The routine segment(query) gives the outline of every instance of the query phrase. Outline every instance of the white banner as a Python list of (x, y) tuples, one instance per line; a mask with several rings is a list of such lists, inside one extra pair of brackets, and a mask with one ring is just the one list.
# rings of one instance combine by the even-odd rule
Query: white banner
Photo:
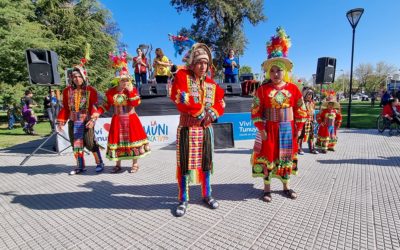
[[(167, 145), (176, 142), (176, 133), (179, 121), (179, 115), (168, 115), (164, 116), (144, 116), (139, 118), (147, 135), (148, 139), (150, 143), (150, 147), (153, 145), (158, 146)], [(96, 121), (95, 130), (95, 137), (98, 142), (102, 147), (107, 148), (108, 135), (110, 127), (111, 118), (100, 118)], [(58, 152), (72, 152), (69, 140), (66, 140), (62, 137), (69, 138), (67, 124), (62, 131), (58, 132), (63, 136), (57, 135), (57, 142)]]

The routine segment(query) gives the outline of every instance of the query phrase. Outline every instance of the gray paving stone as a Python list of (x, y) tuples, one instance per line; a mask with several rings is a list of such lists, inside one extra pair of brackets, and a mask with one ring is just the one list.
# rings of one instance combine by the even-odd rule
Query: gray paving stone
[[(191, 186), (191, 199), (187, 215), (182, 218), (174, 218), (173, 212), (177, 203), (177, 186), (175, 180), (175, 152), (172, 147), (154, 148), (150, 156), (140, 160), (140, 171), (133, 175), (125, 171), (115, 175), (107, 173), (114, 164), (107, 161), (106, 173), (94, 174), (94, 158), (87, 156), (88, 171), (82, 176), (67, 176), (74, 163), (72, 155), (52, 156), (44, 154), (32, 157), (24, 166), (18, 166), (26, 155), (0, 151), (0, 249), (308, 249), (400, 249), (400, 159), (398, 151), (399, 137), (377, 134), (375, 130), (350, 130), (342, 129), (336, 152), (323, 155), (305, 154), (299, 158), (299, 176), (292, 178), (292, 186), (299, 195), (297, 200), (289, 200), (281, 195), (282, 185), (277, 181), (272, 182), (273, 202), (266, 204), (259, 199), (262, 193), (262, 180), (251, 178), (249, 159), (253, 141), (238, 141), (234, 149), (215, 150), (215, 172), (212, 178), (214, 196), (219, 200), (221, 207), (212, 211), (202, 204), (199, 186)], [(129, 162), (123, 162), (124, 166), (129, 167)]]

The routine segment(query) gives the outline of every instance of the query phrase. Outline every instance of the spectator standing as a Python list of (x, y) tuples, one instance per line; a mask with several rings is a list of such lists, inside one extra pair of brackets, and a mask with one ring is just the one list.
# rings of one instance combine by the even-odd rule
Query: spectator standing
[(55, 95), (55, 91), (53, 90), (52, 89), (49, 93), (49, 95), (44, 98), (44, 104), (43, 102), (45, 114), (47, 114), (50, 124), (52, 130), (54, 131), (55, 129), (55, 122), (57, 113), (56, 112), (57, 105), (58, 101)]
[(171, 64), (169, 60), (164, 54), (161, 48), (157, 48), (155, 51), (156, 57), (154, 60), (153, 65), (155, 73), (156, 82), (159, 83), (167, 83), (170, 73), (170, 68)]
[(381, 107), (385, 106), (391, 97), (391, 96), (388, 90), (384, 90), (384, 94), (382, 95), (381, 100), (380, 107)]
[(25, 92), (25, 96), (21, 101), (23, 118), (25, 122), (25, 125), (23, 129), (27, 134), (36, 135), (36, 132), (34, 131), (34, 127), (37, 121), (33, 108), (38, 106), (37, 105), (32, 98), (34, 93), (30, 90), (26, 90)]
[(147, 83), (147, 70), (148, 66), (147, 59), (145, 56), (145, 55), (140, 48), (136, 48), (137, 56), (133, 58), (133, 65), (135, 76), (136, 87), (139, 93), (140, 93), (141, 85)]
[(225, 69), (225, 83), (237, 83), (238, 81), (239, 65), (239, 61), (237, 57), (235, 57), (235, 54), (233, 49), (229, 49), (229, 51), (228, 55), (224, 60), (223, 66)]

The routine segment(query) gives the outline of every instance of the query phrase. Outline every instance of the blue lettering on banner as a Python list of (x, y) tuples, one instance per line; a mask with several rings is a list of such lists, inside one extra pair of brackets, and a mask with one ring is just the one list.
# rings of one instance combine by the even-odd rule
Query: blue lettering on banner
[(233, 124), (234, 140), (242, 140), (255, 139), (257, 131), (257, 129), (254, 125), (251, 119), (251, 113), (249, 112), (247, 113), (227, 113), (222, 116), (218, 118), (218, 122), (225, 123), (231, 123)]
[(94, 130), (95, 134), (96, 137), (102, 134), (103, 134), (102, 131), (102, 129), (96, 130), (97, 129)]
[(152, 142), (165, 142), (169, 140), (168, 127), (168, 125), (164, 123), (159, 124), (158, 125), (156, 121), (153, 121), (149, 124), (151, 125), (143, 126), (143, 127), (147, 135), (149, 141)]

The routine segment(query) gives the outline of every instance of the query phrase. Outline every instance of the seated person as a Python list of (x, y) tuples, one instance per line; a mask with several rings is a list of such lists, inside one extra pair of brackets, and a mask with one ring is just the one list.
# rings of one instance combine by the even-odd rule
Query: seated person
[(390, 98), (388, 102), (383, 108), (382, 113), (382, 115), (392, 123), (395, 122), (400, 125), (400, 111), (399, 102), (397, 98)]

